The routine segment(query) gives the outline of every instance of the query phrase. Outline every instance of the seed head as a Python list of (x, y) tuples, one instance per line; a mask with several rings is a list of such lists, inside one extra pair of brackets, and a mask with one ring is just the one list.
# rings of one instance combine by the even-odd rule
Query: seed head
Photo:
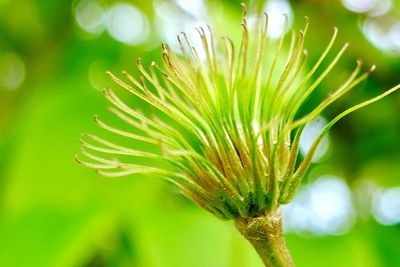
[[(333, 28), (333, 35), (320, 57), (306, 74), (305, 69), (307, 54), (303, 46), (309, 23), (306, 17), (304, 29), (296, 34), (292, 32), (289, 50), (284, 52), (285, 33), (275, 46), (268, 36), (268, 17), (266, 13), (259, 20), (254, 32), (249, 31), (246, 12), (243, 7), (241, 43), (237, 50), (229, 37), (223, 38), (221, 42), (216, 43), (210, 27), (197, 29), (205, 56), (205, 60), (201, 58), (185, 33), (178, 34), (178, 42), (182, 56), (176, 55), (166, 43), (162, 45), (163, 67), (153, 63), (146, 69), (138, 59), (137, 64), (141, 75), (138, 79), (123, 71), (125, 80), (108, 73), (117, 84), (145, 102), (155, 111), (150, 115), (133, 109), (108, 88), (104, 89), (104, 95), (114, 105), (110, 111), (135, 130), (128, 131), (113, 127), (95, 117), (95, 122), (102, 128), (121, 136), (135, 140), (134, 144), (147, 143), (147, 147), (154, 146), (161, 148), (158, 152), (118, 145), (88, 133), (81, 139), (83, 160), (77, 157), (77, 161), (83, 165), (96, 169), (100, 174), (112, 177), (140, 173), (158, 176), (174, 184), (181, 193), (203, 208), (222, 219), (233, 219), (256, 216), (274, 210), (280, 205), (291, 201), (310, 165), (313, 156), (322, 138), (337, 121), (350, 113), (374, 102), (399, 89), (399, 85), (376, 97), (349, 108), (332, 119), (321, 132), (303, 159), (299, 159), (299, 141), (303, 128), (329, 106), (365, 80), (374, 67), (365, 73), (361, 73), (362, 64), (359, 60), (350, 76), (308, 114), (300, 116), (299, 110), (308, 98), (332, 70), (347, 48), (347, 44), (342, 46), (325, 69), (320, 66), (331, 52), (337, 35), (337, 29)], [(223, 56), (219, 56), (217, 48), (219, 44), (224, 47)], [(136, 164), (138, 158), (147, 159), (148, 164)]]

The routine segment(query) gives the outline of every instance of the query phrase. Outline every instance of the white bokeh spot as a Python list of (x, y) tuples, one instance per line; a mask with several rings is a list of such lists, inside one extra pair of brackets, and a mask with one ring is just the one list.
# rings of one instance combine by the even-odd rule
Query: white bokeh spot
[(391, 55), (397, 56), (400, 55), (400, 21), (389, 18), (383, 17), (378, 18), (367, 18), (364, 22), (362, 28), (363, 33), (371, 44), (377, 48)]
[(98, 1), (92, 0), (82, 0), (76, 5), (75, 10), (75, 17), (78, 25), (84, 30), (89, 33), (97, 35), (104, 31), (105, 25), (105, 19), (106, 11), (102, 5)]
[[(191, 43), (191, 46), (195, 48), (200, 60), (206, 60), (206, 54), (204, 50), (202, 42), (196, 28), (202, 27), (203, 28), (208, 39), (210, 42), (210, 36), (207, 25), (204, 21), (197, 17), (190, 16), (181, 11), (177, 6), (162, 0), (154, 1), (154, 7), (156, 15), (156, 19), (157, 31), (161, 39), (167, 43), (176, 54), (181, 54), (177, 39), (177, 35), (184, 31)], [(181, 34), (181, 39), (184, 45), (188, 48), (184, 38)], [(165, 16), (166, 12), (170, 14), (169, 16)]]
[(175, 0), (178, 6), (188, 13), (189, 14), (197, 18), (202, 18), (206, 12), (204, 0)]
[[(307, 125), (304, 129), (300, 139), (300, 151), (303, 156), (307, 154), (314, 142), (317, 138), (321, 132), (324, 127), (326, 126), (327, 122), (323, 117), (319, 116), (309, 123)], [(319, 145), (316, 151), (312, 160), (314, 162), (319, 160), (326, 155), (329, 149), (329, 145), (330, 143), (328, 135), (325, 135)]]
[(400, 187), (394, 187), (396, 188), (391, 188), (377, 191), (373, 198), (372, 213), (375, 219), (380, 223), (384, 225), (392, 225), (400, 223)]
[(119, 41), (127, 44), (136, 45), (144, 43), (148, 38), (150, 34), (150, 26), (147, 18), (145, 14), (135, 7), (130, 4), (126, 3), (116, 3), (108, 10), (107, 17), (107, 29), (110, 35), (115, 39)]
[(373, 16), (381, 16), (387, 13), (391, 9), (393, 4), (391, 0), (342, 0), (342, 4), (349, 10), (356, 13), (368, 13), (368, 15)]
[(285, 19), (284, 15), (287, 15), (288, 19), (288, 30), (290, 27), (292, 22), (293, 16), (293, 12), (289, 2), (286, 0), (270, 0), (265, 4), (264, 9), (267, 14), (269, 18), (268, 23), (268, 34), (271, 39), (276, 39), (280, 37), (284, 33), (285, 27)]
[(301, 233), (309, 233), (320, 236), (327, 235), (336, 235), (346, 233), (351, 227), (355, 218), (355, 214), (353, 206), (351, 192), (344, 180), (334, 176), (322, 176), (314, 182), (304, 186), (301, 188), (291, 203), (283, 207), (284, 211), (284, 225), (285, 231), (291, 231)]
[(22, 59), (16, 54), (11, 52), (6, 52), (8, 53), (0, 54), (0, 88), (6, 89), (8, 90), (12, 90), (16, 89), (21, 86), (25, 78), (26, 71), (25, 69), (25, 65)]

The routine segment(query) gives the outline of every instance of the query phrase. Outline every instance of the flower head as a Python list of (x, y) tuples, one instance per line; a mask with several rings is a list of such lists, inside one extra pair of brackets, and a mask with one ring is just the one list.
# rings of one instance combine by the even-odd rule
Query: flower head
[[(149, 115), (133, 109), (108, 88), (104, 90), (104, 96), (115, 106), (110, 110), (124, 122), (135, 128), (134, 132), (113, 127), (95, 117), (96, 123), (101, 127), (118, 135), (135, 140), (134, 144), (147, 143), (161, 148), (160, 153), (118, 145), (88, 133), (81, 141), (84, 160), (77, 158), (79, 163), (97, 170), (100, 174), (113, 177), (136, 173), (145, 173), (162, 177), (176, 186), (182, 194), (221, 219), (233, 219), (256, 216), (274, 210), (281, 204), (287, 203), (292, 199), (309, 167), (313, 156), (322, 138), (337, 121), (352, 112), (376, 101), (397, 90), (397, 86), (374, 98), (347, 109), (332, 119), (322, 131), (304, 158), (299, 162), (299, 141), (304, 126), (315, 118), (331, 104), (343, 96), (366, 78), (374, 67), (365, 73), (361, 73), (361, 61), (357, 63), (351, 75), (309, 113), (305, 115), (299, 115), (300, 108), (334, 67), (347, 48), (346, 43), (335, 55), (325, 68), (320, 67), (331, 52), (337, 35), (337, 29), (333, 29), (333, 35), (322, 54), (308, 72), (304, 74), (307, 54), (303, 47), (308, 25), (307, 17), (304, 29), (296, 34), (292, 33), (289, 50), (283, 49), (287, 36), (283, 35), (275, 47), (268, 37), (268, 18), (266, 14), (260, 18), (254, 32), (248, 29), (245, 7), (242, 22), (242, 37), (238, 50), (227, 36), (217, 45), (210, 29), (197, 28), (205, 55), (204, 61), (184, 33), (177, 36), (182, 56), (176, 55), (167, 44), (162, 44), (163, 66), (153, 63), (146, 69), (138, 59), (137, 64), (142, 76), (137, 79), (124, 71), (125, 80), (108, 73), (117, 84), (148, 104), (155, 111)], [(148, 158), (148, 164), (137, 164), (136, 158)], [(224, 48), (223, 56), (219, 56), (217, 48), (220, 43)], [(128, 162), (114, 157), (133, 157)]]

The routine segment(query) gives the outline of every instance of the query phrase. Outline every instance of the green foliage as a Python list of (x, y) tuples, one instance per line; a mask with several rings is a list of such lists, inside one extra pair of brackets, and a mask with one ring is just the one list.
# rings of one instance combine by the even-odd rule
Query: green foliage
[[(136, 78), (139, 74), (133, 64), (136, 58), (141, 57), (144, 63), (159, 58), (161, 37), (156, 34), (155, 24), (149, 42), (133, 47), (120, 43), (104, 33), (96, 37), (84, 32), (75, 21), (70, 1), (54, 1), (2, 0), (0, 4), (0, 52), (13, 51), (21, 57), (26, 66), (26, 77), (22, 86), (14, 91), (0, 90), (0, 266), (18, 267), (33, 266), (144, 266), (148, 267), (203, 266), (263, 266), (249, 245), (233, 233), (230, 225), (222, 223), (193, 205), (157, 178), (140, 176), (114, 179), (103, 178), (77, 165), (73, 158), (79, 147), (77, 140), (82, 132), (100, 132), (90, 119), (95, 110), (105, 122), (112, 119), (105, 110), (107, 106), (99, 90), (113, 84), (104, 73), (107, 69), (117, 74), (121, 69), (128, 69)], [(398, 186), (400, 150), (398, 142), (400, 119), (397, 113), (399, 105), (399, 95), (393, 95), (361, 111), (355, 113), (336, 125), (332, 133), (334, 142), (329, 160), (316, 164), (308, 179), (315, 179), (318, 174), (331, 173), (342, 176), (353, 186), (360, 178), (369, 179), (384, 186)], [(366, 65), (377, 64), (377, 70), (360, 89), (322, 113), (332, 119), (336, 111), (379, 94), (397, 83), (399, 60), (372, 47), (365, 39), (357, 26), (360, 18), (344, 9), (339, 2), (292, 1), (295, 12), (294, 28), (304, 27), (303, 16), (308, 15), (311, 21), (305, 46), (311, 51), (309, 63), (314, 63), (322, 52), (321, 40), (329, 40), (330, 28), (336, 26), (340, 29), (339, 42), (350, 41), (347, 54), (335, 68), (335, 73), (350, 74), (354, 59), (362, 58)], [(319, 237), (287, 234), (288, 245), (298, 266), (400, 266), (398, 241), (399, 226), (381, 226), (370, 218), (356, 224), (351, 232), (339, 236)], [(215, 35), (231, 34), (238, 39), (236, 18), (240, 16), (240, 9), (230, 1), (219, 1), (220, 8), (209, 7), (210, 24), (215, 26)], [(144, 11), (151, 22), (155, 17), (151, 1), (129, 1)], [(329, 93), (333, 89), (328, 85), (342, 82), (339, 78), (329, 76), (318, 91)], [(133, 100), (129, 104), (145, 112), (149, 111), (142, 102)], [(311, 96), (310, 102), (317, 103), (318, 99)], [(101, 135), (107, 138), (112, 137), (105, 132)], [(398, 3), (394, 3), (394, 11), (398, 10)]]

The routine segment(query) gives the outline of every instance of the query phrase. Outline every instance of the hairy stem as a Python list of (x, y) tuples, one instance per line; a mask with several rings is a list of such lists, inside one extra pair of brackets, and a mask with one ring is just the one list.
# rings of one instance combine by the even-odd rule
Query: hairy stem
[(294, 263), (286, 246), (282, 230), (282, 213), (279, 209), (256, 217), (246, 218), (240, 218), (235, 221), (235, 225), (240, 232), (254, 247), (264, 263), (268, 267), (293, 267)]

